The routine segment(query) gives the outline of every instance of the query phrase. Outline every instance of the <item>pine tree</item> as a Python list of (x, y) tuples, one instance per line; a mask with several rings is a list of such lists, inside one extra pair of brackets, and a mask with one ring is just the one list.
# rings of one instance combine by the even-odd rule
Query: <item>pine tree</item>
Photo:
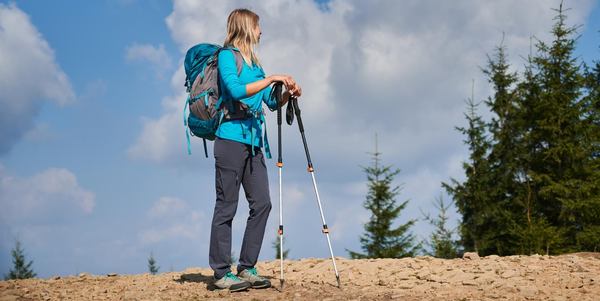
[(597, 252), (600, 251), (600, 151), (600, 61), (596, 61), (591, 71), (587, 66), (585, 73), (587, 96), (583, 99), (584, 103), (584, 120), (590, 129), (589, 134), (591, 142), (591, 156), (589, 166), (592, 174), (589, 181), (590, 185), (595, 188), (591, 195), (583, 205), (585, 213), (582, 217), (584, 222), (581, 227), (581, 231), (576, 235), (577, 246), (582, 250)]
[(581, 250), (577, 242), (577, 235), (588, 225), (598, 225), (598, 188), (594, 180), (593, 146), (593, 129), (585, 118), (586, 100), (584, 93), (585, 79), (581, 71), (581, 65), (574, 55), (576, 27), (567, 27), (565, 14), (561, 4), (557, 10), (556, 22), (552, 28), (553, 40), (550, 45), (538, 40), (536, 46), (538, 53), (532, 60), (535, 71), (535, 79), (539, 95), (528, 103), (529, 121), (524, 141), (527, 151), (526, 163), (530, 180), (529, 184), (535, 198), (534, 214), (532, 220), (538, 220), (538, 224), (555, 227), (554, 231), (558, 236), (548, 238), (545, 253), (560, 253)]
[(452, 179), (451, 184), (442, 184), (452, 196), (462, 217), (460, 228), (462, 243), (466, 251), (474, 250), (484, 255), (495, 253), (500, 255), (541, 253), (552, 254), (577, 251), (592, 251), (600, 249), (600, 115), (600, 62), (590, 70), (574, 56), (577, 28), (566, 26), (566, 16), (560, 3), (552, 30), (553, 39), (550, 44), (537, 40), (535, 55), (531, 53), (522, 79), (510, 72), (503, 46), (498, 47), (494, 58), (488, 58), (488, 65), (483, 71), (495, 92), (485, 103), (493, 115), (487, 124), (476, 113), (472, 98), (469, 103), (468, 128), (458, 128), (467, 138), (465, 142), (469, 147), (470, 161), (464, 164), (466, 180), (462, 183)]
[(448, 229), (447, 223), (449, 218), (447, 212), (451, 205), (452, 204), (446, 204), (441, 196), (436, 199), (434, 205), (439, 212), (437, 218), (432, 218), (429, 214), (424, 214), (424, 219), (436, 228), (430, 237), (430, 242), (425, 243), (432, 249), (426, 254), (439, 258), (451, 259), (459, 256), (460, 251), (458, 241), (454, 240), (453, 237), (456, 231), (453, 229)]
[(453, 198), (459, 212), (463, 216), (459, 228), (461, 239), (461, 244), (466, 252), (485, 250), (491, 249), (486, 233), (490, 231), (495, 231), (494, 227), (487, 225), (494, 213), (490, 205), (492, 205), (487, 190), (489, 187), (489, 180), (487, 179), (489, 167), (487, 156), (490, 146), (486, 136), (486, 124), (477, 113), (477, 108), (478, 104), (474, 103), (473, 96), (467, 100), (468, 111), (465, 115), (468, 122), (468, 128), (462, 127), (455, 128), (468, 138), (463, 142), (468, 146), (470, 153), (469, 162), (464, 162), (463, 166), (466, 176), (465, 182), (461, 183), (455, 179), (451, 179), (451, 183), (442, 183), (442, 185)]
[(33, 271), (31, 267), (34, 261), (29, 261), (26, 265), (26, 261), (23, 248), (21, 246), (21, 242), (17, 239), (15, 248), (11, 252), (13, 260), (13, 268), (10, 270), (8, 275), (5, 275), (5, 280), (14, 279), (24, 279), (33, 278), (38, 275)]
[[(272, 245), (275, 250), (275, 259), (281, 259), (281, 246), (279, 236), (277, 236)], [(287, 249), (283, 251), (283, 259), (287, 259), (290, 250), (288, 249)], [(285, 246), (285, 236), (283, 239), (284, 244)]]
[(380, 162), (381, 153), (377, 150), (377, 140), (376, 147), (373, 157), (374, 164), (369, 167), (362, 167), (367, 175), (369, 191), (363, 206), (371, 212), (371, 217), (368, 223), (364, 224), (365, 233), (360, 238), (362, 248), (365, 253), (360, 253), (347, 250), (353, 259), (362, 258), (397, 258), (414, 256), (420, 249), (421, 245), (416, 243), (414, 235), (409, 231), (416, 221), (414, 219), (396, 227), (391, 226), (399, 216), (402, 210), (404, 210), (409, 201), (407, 200), (398, 205), (396, 204), (395, 197), (400, 193), (400, 186), (391, 187), (395, 176), (401, 171), (398, 169), (392, 170), (392, 166), (382, 166)]
[(523, 222), (522, 214), (525, 202), (521, 199), (523, 187), (519, 179), (519, 175), (524, 173), (521, 167), (522, 160), (521, 153), (522, 153), (523, 127), (520, 113), (521, 105), (519, 95), (517, 74), (509, 71), (510, 67), (504, 46), (502, 44), (497, 47), (493, 58), (488, 57), (488, 65), (483, 71), (492, 87), (494, 92), (493, 96), (489, 97), (486, 103), (493, 115), (487, 126), (491, 141), (489, 154), (487, 159), (489, 163), (489, 195), (491, 204), (495, 207), (498, 214), (494, 214), (495, 227), (490, 229), (493, 233), (490, 237), (493, 241), (493, 248), (483, 253), (488, 254), (494, 253), (502, 255), (517, 253), (518, 246), (517, 242), (519, 233), (515, 231)]
[(527, 254), (548, 254), (550, 250), (560, 243), (561, 239), (560, 229), (549, 222), (547, 218), (539, 213), (539, 191), (533, 182), (531, 159), (535, 154), (536, 148), (531, 145), (531, 132), (535, 129), (538, 116), (536, 109), (541, 99), (541, 88), (538, 77), (534, 69), (533, 55), (529, 53), (528, 64), (525, 68), (524, 77), (519, 83), (516, 90), (520, 105), (520, 111), (515, 118), (519, 120), (519, 139), (518, 152), (515, 156), (519, 166), (515, 177), (519, 183), (514, 183), (520, 187), (513, 199), (520, 203), (521, 210), (513, 211), (513, 217), (519, 221), (512, 230), (515, 236), (516, 250), (512, 253)]
[(152, 251), (148, 260), (148, 267), (149, 271), (152, 275), (156, 275), (158, 272), (160, 267), (156, 266), (156, 261), (154, 257)]

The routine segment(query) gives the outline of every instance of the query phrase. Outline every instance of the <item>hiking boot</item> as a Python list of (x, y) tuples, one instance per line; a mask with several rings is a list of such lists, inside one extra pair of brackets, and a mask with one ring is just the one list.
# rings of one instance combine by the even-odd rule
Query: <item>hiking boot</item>
[(230, 292), (236, 292), (246, 290), (252, 286), (249, 282), (242, 280), (230, 272), (228, 272), (225, 276), (215, 281), (214, 284), (217, 288), (222, 289), (229, 289)]
[(271, 286), (271, 284), (269, 280), (258, 275), (256, 268), (252, 267), (254, 268), (249, 268), (244, 270), (240, 273), (238, 273), (238, 277), (243, 280), (248, 282), (251, 284), (252, 288), (258, 289), (263, 288), (267, 288)]

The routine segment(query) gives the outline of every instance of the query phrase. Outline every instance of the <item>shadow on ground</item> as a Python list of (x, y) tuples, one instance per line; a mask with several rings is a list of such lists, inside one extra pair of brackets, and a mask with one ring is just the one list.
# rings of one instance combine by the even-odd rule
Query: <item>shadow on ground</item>
[[(188, 274), (182, 274), (179, 279), (175, 279), (174, 281), (180, 283), (188, 282), (201, 283), (205, 283), (206, 285), (207, 290), (212, 291), (219, 289), (214, 285), (214, 280), (213, 276), (209, 276), (203, 275), (200, 273), (190, 273)], [(263, 277), (268, 279), (272, 282), (274, 281), (274, 277), (268, 276), (263, 276)]]
[(192, 273), (188, 274), (182, 274), (179, 279), (175, 279), (174, 281), (179, 283), (190, 282), (200, 283), (205, 283), (206, 285), (207, 290), (212, 291), (216, 290), (217, 288), (214, 284), (214, 280), (213, 276), (207, 276), (203, 275), (200, 273)]

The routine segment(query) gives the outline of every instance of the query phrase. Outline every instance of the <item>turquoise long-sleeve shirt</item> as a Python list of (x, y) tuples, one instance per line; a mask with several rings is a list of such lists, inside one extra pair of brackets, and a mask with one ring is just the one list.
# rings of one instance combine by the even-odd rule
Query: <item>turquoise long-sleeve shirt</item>
[[(220, 77), (221, 96), (225, 100), (241, 101), (245, 104), (254, 112), (261, 112), (263, 101), (272, 111), (277, 108), (276, 100), (270, 97), (272, 88), (269, 86), (251, 96), (247, 96), (246, 91), (246, 85), (265, 78), (265, 74), (262, 67), (253, 64), (250, 66), (243, 61), (242, 71), (238, 74), (235, 58), (231, 49), (225, 49), (219, 52), (218, 61), (218, 69)], [(264, 147), (263, 140), (263, 135), (264, 119), (250, 118), (252, 119), (236, 120), (223, 122), (219, 127), (216, 133), (218, 137), (260, 147)], [(254, 141), (251, 140), (254, 135)]]

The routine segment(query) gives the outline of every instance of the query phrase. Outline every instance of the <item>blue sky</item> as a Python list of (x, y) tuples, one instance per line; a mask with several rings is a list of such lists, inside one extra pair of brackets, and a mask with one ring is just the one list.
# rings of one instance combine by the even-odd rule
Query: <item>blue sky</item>
[[(366, 191), (365, 177), (360, 167), (369, 164), (376, 131), (385, 163), (403, 169), (396, 182), (404, 188), (397, 201), (411, 199), (399, 222), (422, 217), (420, 211), (433, 212), (432, 201), (443, 192), (439, 182), (462, 177), (461, 162), (468, 157), (461, 137), (452, 127), (463, 124), (464, 100), (469, 97), (473, 80), (477, 100), (487, 97), (490, 92), (479, 68), (504, 34), (513, 68), (519, 72), (529, 49), (529, 36), (548, 41), (556, 1), (459, 1), (452, 5), (431, 1), (410, 4), (393, 1), (375, 1), (370, 5), (357, 1), (331, 1), (325, 6), (309, 0), (270, 3), (235, 1), (147, 1), (125, 0), (101, 1), (24, 1), (0, 1), (0, 102), (4, 107), (0, 147), (0, 218), (0, 272), (7, 273), (15, 237), (21, 240), (40, 277), (73, 274), (84, 271), (94, 273), (146, 273), (147, 256), (153, 252), (162, 271), (207, 265), (209, 227), (214, 203), (213, 160), (204, 158), (201, 143), (195, 140), (192, 156), (186, 155), (181, 117), (184, 98), (182, 59), (188, 47), (200, 41), (222, 43), (227, 12), (236, 7), (249, 7), (261, 15), (262, 39), (258, 50), (267, 73), (288, 73), (296, 77), (305, 92), (301, 100), (308, 138), (328, 224), (332, 230), (335, 255), (347, 256), (345, 249), (360, 250), (358, 237), (369, 214), (361, 207)], [(286, 238), (292, 258), (328, 257), (327, 243), (320, 233), (320, 220), (297, 128), (284, 127), (284, 162)], [(566, 1), (570, 24), (581, 24), (577, 53), (587, 63), (600, 57), (600, 4), (596, 1)], [(273, 259), (272, 241), (275, 237), (277, 221), (277, 171), (273, 159), (268, 163), (273, 207), (260, 260)], [(234, 253), (238, 253), (247, 212), (246, 200), (241, 197), (234, 225)], [(418, 238), (426, 238), (432, 229), (422, 220), (413, 229)], [(272, 143), (277, 140), (275, 122), (271, 115), (267, 123)], [(454, 225), (459, 216), (453, 212)]]

